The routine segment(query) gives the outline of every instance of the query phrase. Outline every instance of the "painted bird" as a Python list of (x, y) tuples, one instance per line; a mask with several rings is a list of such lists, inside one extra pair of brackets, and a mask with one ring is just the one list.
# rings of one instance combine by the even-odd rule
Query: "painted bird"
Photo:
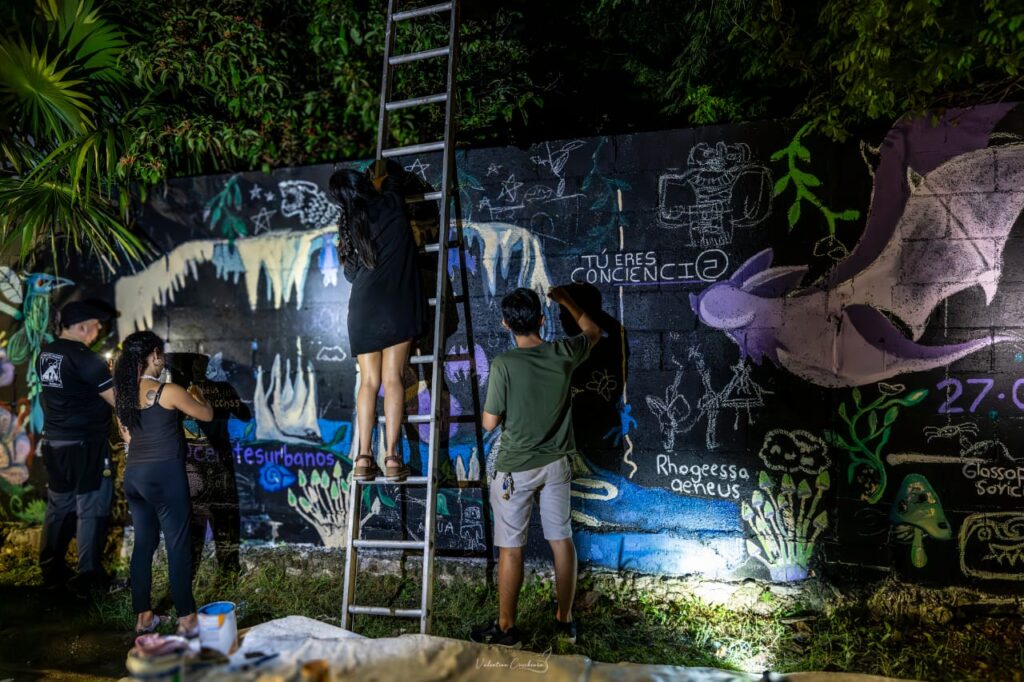
[(36, 365), (42, 344), (53, 340), (48, 330), (50, 311), (50, 295), (55, 289), (74, 284), (71, 280), (44, 273), (31, 273), (22, 278), (8, 266), (0, 266), (0, 294), (14, 306), (0, 300), (0, 311), (23, 323), (20, 328), (12, 334), (7, 342), (7, 353), (11, 363), (18, 364), (28, 361), (26, 376), (29, 399), (31, 403), (30, 430), (38, 434), (42, 430), (43, 416), (39, 398), (40, 389)]

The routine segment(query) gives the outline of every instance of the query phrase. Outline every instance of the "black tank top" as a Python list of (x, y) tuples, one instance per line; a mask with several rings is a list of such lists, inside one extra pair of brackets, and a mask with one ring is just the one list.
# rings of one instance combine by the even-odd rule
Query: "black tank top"
[(130, 430), (131, 441), (128, 447), (127, 465), (169, 461), (177, 459), (185, 461), (186, 447), (183, 430), (178, 419), (178, 411), (160, 406), (159, 399), (166, 384), (162, 384), (157, 391), (153, 404), (149, 407), (140, 409), (140, 424)]

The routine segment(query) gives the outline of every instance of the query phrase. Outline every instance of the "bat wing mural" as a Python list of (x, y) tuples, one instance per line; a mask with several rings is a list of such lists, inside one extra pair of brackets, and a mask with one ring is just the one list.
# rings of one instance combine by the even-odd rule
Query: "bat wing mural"
[[(900, 374), (940, 367), (996, 343), (1013, 340), (1012, 336), (996, 335), (951, 345), (927, 346), (918, 343), (932, 312), (942, 301), (963, 290), (979, 286), (990, 304), (999, 284), (1005, 243), (1024, 206), (1024, 144), (973, 150), (951, 158), (922, 176), (907, 169), (910, 190), (895, 228), (878, 227), (882, 221), (869, 221), (861, 242), (879, 241), (871, 229), (886, 229), (889, 238), (874, 259), (841, 281), (827, 277), (815, 286), (797, 288), (806, 269), (798, 267), (770, 268), (773, 253), (770, 248), (749, 259), (728, 281), (716, 283), (690, 300), (702, 322), (726, 332), (739, 346), (742, 354), (758, 362), (765, 356), (784, 369), (815, 384), (831, 387), (864, 385)], [(900, 329), (890, 316), (906, 327), (908, 334)]]

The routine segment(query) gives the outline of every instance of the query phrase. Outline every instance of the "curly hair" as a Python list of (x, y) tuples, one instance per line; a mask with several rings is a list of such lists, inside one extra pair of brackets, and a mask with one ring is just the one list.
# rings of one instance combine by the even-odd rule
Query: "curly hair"
[(127, 336), (122, 343), (122, 349), (114, 368), (115, 414), (122, 424), (130, 430), (134, 427), (138, 427), (140, 422), (139, 393), (139, 381), (146, 364), (148, 356), (155, 350), (163, 350), (164, 341), (152, 331), (140, 331)]

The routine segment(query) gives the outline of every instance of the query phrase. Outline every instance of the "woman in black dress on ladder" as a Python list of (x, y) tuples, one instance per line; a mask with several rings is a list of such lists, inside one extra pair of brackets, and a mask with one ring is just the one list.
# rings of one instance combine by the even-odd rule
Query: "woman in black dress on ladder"
[(413, 342), (423, 331), (425, 310), (420, 273), (417, 266), (417, 248), (397, 180), (384, 176), (379, 192), (364, 173), (346, 169), (334, 172), (329, 182), (331, 194), (341, 208), (339, 220), (339, 254), (343, 262), (345, 277), (351, 284), (348, 318), (348, 329), (352, 355), (356, 355), (361, 377), (357, 400), (358, 454), (354, 463), (353, 477), (359, 480), (372, 480), (382, 473), (371, 453), (377, 394), (383, 385), (386, 428), (386, 448), (384, 476), (390, 481), (403, 481), (410, 473), (399, 450), (399, 437), (405, 402), (402, 376)]

